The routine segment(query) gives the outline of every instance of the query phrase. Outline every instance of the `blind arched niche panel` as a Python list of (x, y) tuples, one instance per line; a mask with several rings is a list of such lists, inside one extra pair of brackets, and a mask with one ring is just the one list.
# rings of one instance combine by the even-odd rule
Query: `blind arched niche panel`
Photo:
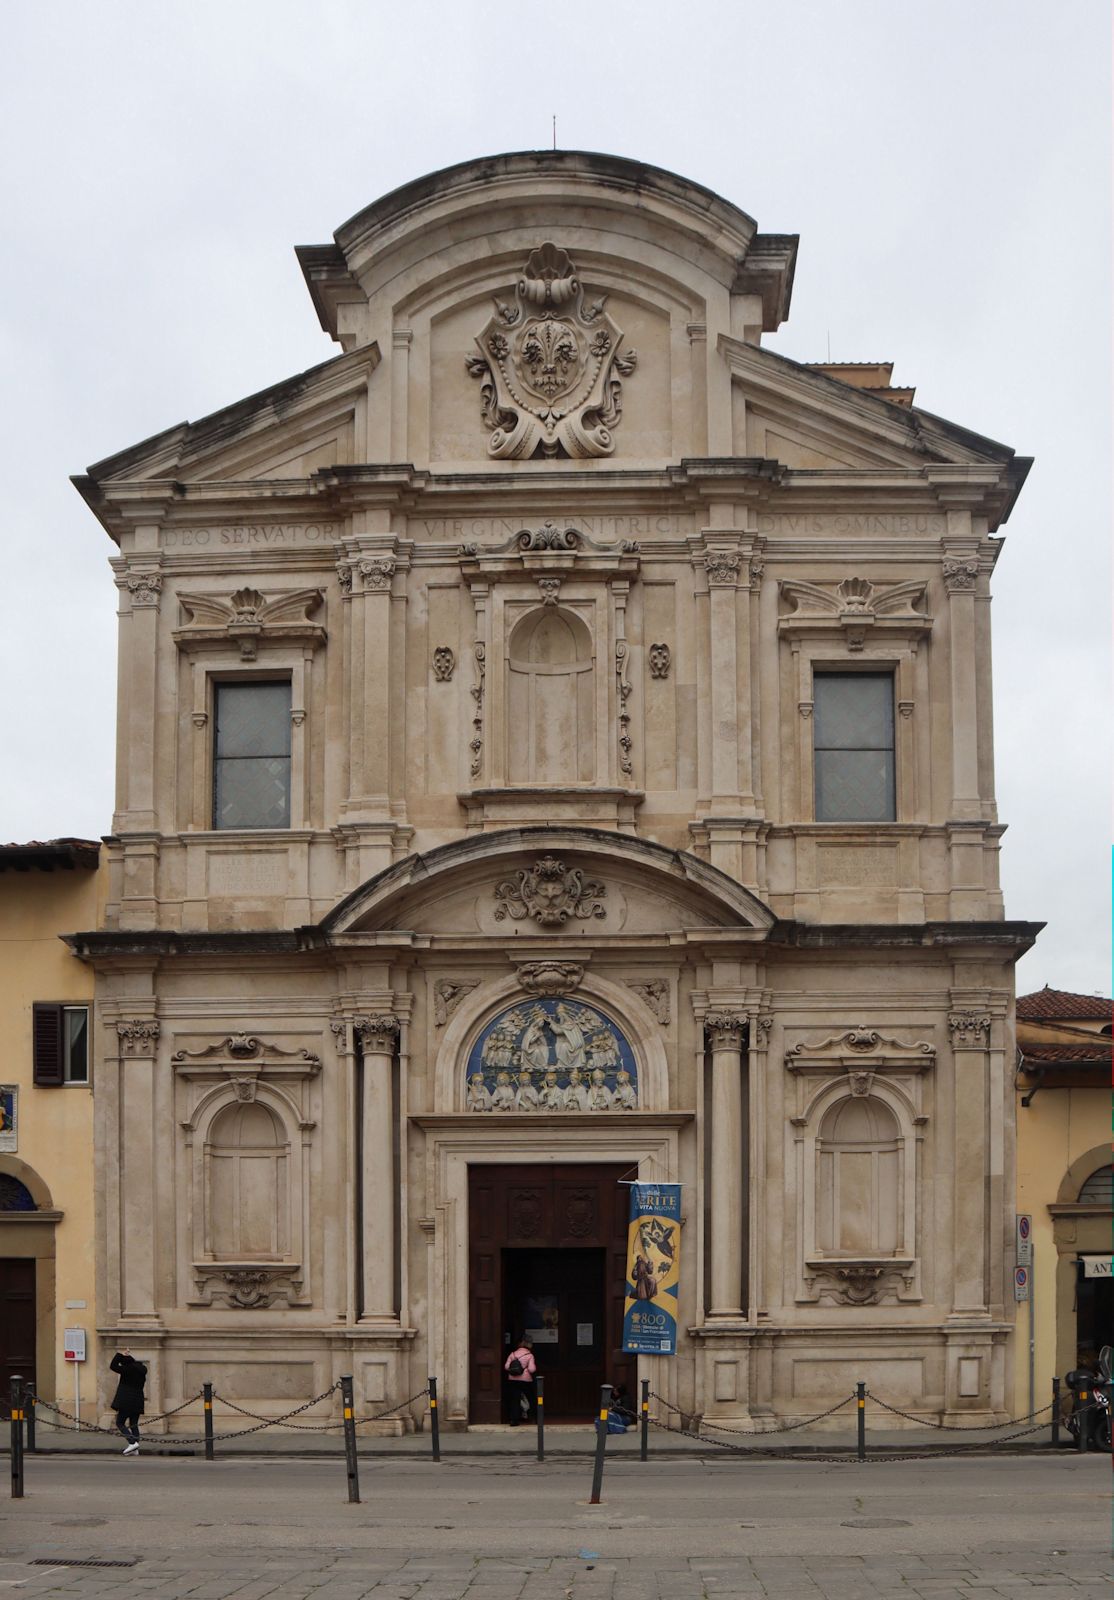
[(581, 619), (566, 609), (548, 606), (526, 615), (513, 630), (508, 651), (507, 746), (509, 782), (521, 785), (590, 784), (596, 780), (594, 656), (590, 631)]

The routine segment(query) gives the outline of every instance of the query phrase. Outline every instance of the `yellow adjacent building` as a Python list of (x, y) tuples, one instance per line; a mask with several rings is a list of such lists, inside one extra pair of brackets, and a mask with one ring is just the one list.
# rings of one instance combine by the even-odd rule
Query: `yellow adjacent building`
[[(94, 1269), (93, 1059), (90, 1047), (94, 973), (71, 954), (61, 936), (98, 923), (99, 844), (67, 837), (45, 842), (0, 845), (0, 1324), (0, 1397), (7, 1395), (13, 1373), (34, 1384), (38, 1394), (74, 1413), (80, 1392), (80, 1415), (94, 1421), (96, 1307)], [(67, 1328), (85, 1330), (85, 1362), (66, 1360), (67, 1345), (77, 1354), (81, 1341), (65, 1337)]]
[(1093, 1362), (1101, 1345), (1114, 1342), (1114, 1287), (1111, 1282), (1112, 1198), (1110, 1112), (1112, 1000), (1046, 988), (1017, 1000), (1017, 1213), (1031, 1217), (1032, 1253), (1029, 1303), (1019, 1306), (1015, 1413), (1028, 1412), (1030, 1391), (1036, 1408), (1047, 1403), (1052, 1377)]

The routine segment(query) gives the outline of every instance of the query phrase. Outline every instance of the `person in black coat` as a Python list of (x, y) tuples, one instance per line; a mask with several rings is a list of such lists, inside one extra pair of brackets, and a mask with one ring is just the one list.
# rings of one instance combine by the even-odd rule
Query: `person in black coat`
[(129, 1348), (116, 1352), (110, 1363), (110, 1369), (120, 1377), (111, 1406), (116, 1413), (116, 1426), (127, 1441), (123, 1454), (133, 1455), (139, 1452), (138, 1420), (144, 1409), (144, 1387), (147, 1375), (147, 1366), (132, 1356)]

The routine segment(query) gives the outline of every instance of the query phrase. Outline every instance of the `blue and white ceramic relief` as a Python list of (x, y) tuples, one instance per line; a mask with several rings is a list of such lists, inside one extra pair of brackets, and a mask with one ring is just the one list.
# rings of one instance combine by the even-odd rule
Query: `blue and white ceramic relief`
[(474, 1044), (467, 1063), (467, 1110), (479, 1113), (615, 1112), (638, 1109), (638, 1068), (628, 1041), (616, 1024), (599, 1010), (572, 999), (560, 997), (522, 1000), (491, 1021)]

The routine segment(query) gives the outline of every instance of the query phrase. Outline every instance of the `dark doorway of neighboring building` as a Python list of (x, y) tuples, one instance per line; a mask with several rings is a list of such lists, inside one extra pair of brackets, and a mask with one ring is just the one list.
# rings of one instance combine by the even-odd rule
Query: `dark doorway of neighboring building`
[(554, 1421), (589, 1417), (598, 1407), (601, 1384), (606, 1381), (605, 1334), (605, 1288), (606, 1252), (603, 1248), (538, 1250), (506, 1249), (502, 1251), (504, 1344), (509, 1333), (512, 1346), (524, 1333), (533, 1339), (538, 1374), (544, 1379), (545, 1411)]
[(10, 1379), (14, 1375), (20, 1375), (26, 1384), (36, 1388), (36, 1263), (34, 1259), (14, 1258), (0, 1258), (0, 1414), (7, 1418), (9, 1414)]
[(1114, 1344), (1114, 1281), (1109, 1277), (1084, 1277), (1084, 1266), (1080, 1264), (1076, 1292), (1077, 1367), (1095, 1370), (1101, 1347)]
[(533, 1330), (538, 1371), (545, 1378), (545, 1413), (549, 1420), (587, 1422), (596, 1414), (602, 1382), (623, 1383), (633, 1394), (637, 1377), (636, 1358), (621, 1351), (629, 1189), (619, 1181), (630, 1175), (630, 1165), (492, 1166), (469, 1167), (469, 1283), (470, 1297), (469, 1420), (477, 1424), (506, 1422), (503, 1366), (512, 1345), (526, 1330)]

